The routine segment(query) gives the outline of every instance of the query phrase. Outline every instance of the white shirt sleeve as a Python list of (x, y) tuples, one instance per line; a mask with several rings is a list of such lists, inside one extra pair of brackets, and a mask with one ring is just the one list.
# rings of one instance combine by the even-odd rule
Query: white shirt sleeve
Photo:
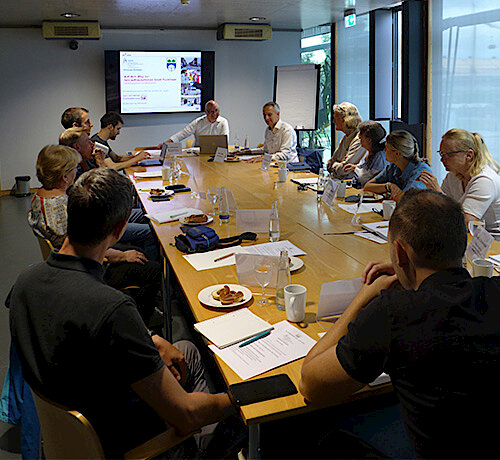
[(180, 142), (195, 133), (197, 125), (199, 119), (196, 119), (191, 122), (184, 128), (170, 137), (171, 140), (175, 143)]
[(469, 184), (467, 192), (463, 199), (462, 206), (465, 214), (469, 214), (479, 219), (481, 219), (494, 200), (495, 198), (494, 193), (496, 189), (494, 181), (490, 178), (482, 175), (472, 178)]

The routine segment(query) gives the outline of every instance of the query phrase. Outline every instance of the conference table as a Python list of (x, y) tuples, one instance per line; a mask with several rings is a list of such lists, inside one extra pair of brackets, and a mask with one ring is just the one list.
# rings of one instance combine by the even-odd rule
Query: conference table
[[(290, 173), (287, 182), (279, 183), (277, 169), (261, 170), (260, 163), (252, 164), (244, 162), (207, 162), (208, 156), (187, 156), (181, 159), (186, 174), (182, 174), (178, 182), (191, 187), (191, 193), (179, 193), (169, 202), (153, 202), (145, 190), (170, 184), (160, 178), (140, 179), (134, 177), (133, 172), (146, 170), (143, 168), (131, 168), (129, 172), (146, 212), (150, 214), (185, 207), (200, 209), (208, 214), (211, 210), (211, 203), (202, 196), (211, 187), (225, 187), (232, 191), (239, 209), (270, 209), (272, 201), (278, 201), (281, 231), (281, 240), (288, 240), (307, 253), (302, 258), (304, 266), (292, 275), (292, 283), (307, 286), (306, 317), (300, 329), (316, 341), (331, 326), (331, 322), (316, 322), (316, 313), (322, 284), (329, 281), (358, 278), (368, 261), (388, 258), (388, 244), (379, 244), (352, 234), (323, 235), (330, 232), (349, 232), (361, 230), (360, 226), (351, 224), (352, 215), (338, 207), (335, 203), (331, 206), (317, 202), (316, 194), (313, 190), (298, 191), (298, 186), (289, 179), (315, 177), (311, 172)], [(196, 323), (223, 314), (228, 311), (203, 306), (198, 299), (198, 293), (205, 287), (222, 283), (238, 283), (235, 265), (200, 271), (196, 271), (173, 244), (175, 236), (181, 234), (180, 223), (176, 222), (160, 224), (151, 222), (163, 250), (166, 285), (171, 276), (176, 276)], [(241, 407), (241, 416), (249, 429), (249, 458), (259, 458), (260, 427), (262, 423), (307, 412), (318, 408), (307, 404), (299, 393), (292, 395)], [(259, 293), (245, 306), (269, 323), (274, 324), (285, 319), (285, 312), (277, 309), (273, 292), (267, 290), (269, 301), (266, 306), (258, 306)], [(303, 358), (267, 372), (260, 377), (286, 373), (298, 388)], [(390, 383), (373, 387), (366, 387), (347, 398), (343, 403), (369, 398), (393, 391)], [(236, 216), (231, 216), (228, 223), (220, 225), (218, 217), (210, 224), (221, 238), (236, 235)], [(241, 378), (218, 356), (213, 356), (227, 385), (240, 382)], [(361, 222), (365, 223), (383, 220), (379, 215), (370, 212), (359, 215)], [(260, 233), (255, 244), (269, 241), (269, 235)], [(160, 167), (150, 167), (147, 171), (160, 169)]]

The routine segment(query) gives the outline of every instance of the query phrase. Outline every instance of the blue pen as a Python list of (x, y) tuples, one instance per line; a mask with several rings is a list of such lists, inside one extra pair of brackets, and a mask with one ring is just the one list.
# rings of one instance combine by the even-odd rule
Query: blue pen
[(271, 330), (264, 332), (255, 336), (248, 340), (240, 344), (239, 347), (243, 347), (252, 343), (260, 339), (269, 335), (270, 335), (271, 331)]

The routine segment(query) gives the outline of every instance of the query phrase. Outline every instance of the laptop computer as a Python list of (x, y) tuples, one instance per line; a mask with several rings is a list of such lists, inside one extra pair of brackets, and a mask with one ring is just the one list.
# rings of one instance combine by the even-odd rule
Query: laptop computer
[(228, 148), (228, 140), (227, 135), (200, 135), (199, 138), (200, 150), (200, 154), (210, 154), (212, 155), (216, 153), (217, 147)]
[(159, 159), (155, 159), (143, 160), (137, 163), (138, 166), (162, 166), (166, 155), (167, 149), (167, 143), (163, 143), (162, 146), (161, 150), (160, 157)]

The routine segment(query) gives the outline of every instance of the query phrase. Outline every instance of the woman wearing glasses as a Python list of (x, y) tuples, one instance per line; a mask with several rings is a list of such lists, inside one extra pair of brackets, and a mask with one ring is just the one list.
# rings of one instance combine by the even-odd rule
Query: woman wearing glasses
[(417, 180), (420, 175), (423, 171), (431, 172), (429, 166), (418, 156), (419, 150), (417, 141), (413, 135), (406, 131), (402, 130), (397, 130), (390, 133), (386, 138), (385, 147), (386, 160), (390, 163), (377, 175), (365, 184), (364, 190), (370, 192), (381, 194), (388, 194), (392, 200), (399, 201), (404, 192), (412, 188), (422, 189), (426, 187), (422, 183)]
[(423, 172), (419, 179), (427, 188), (438, 191), (454, 198), (462, 205), (467, 222), (475, 220), (483, 220), (486, 230), (493, 235), (495, 239), (500, 240), (500, 178), (498, 174), (500, 167), (493, 159), (484, 142), (482, 136), (478, 133), (472, 133), (463, 129), (451, 129), (443, 135), (439, 152), (442, 162), (448, 173), (440, 187), (435, 176), (428, 172)]
[[(48, 145), (41, 150), (38, 156), (36, 167), (37, 176), (42, 186), (33, 197), (30, 210), (28, 214), (28, 222), (37, 236), (48, 239), (56, 249), (60, 248), (66, 236), (67, 230), (67, 209), (68, 201), (67, 190), (74, 183), (77, 167), (82, 158), (78, 152), (70, 147), (59, 145)], [(118, 289), (123, 289), (129, 286), (138, 286), (140, 289), (126, 290), (138, 302), (139, 312), (147, 325), (154, 311), (154, 299), (160, 287), (161, 275), (159, 263), (148, 260), (144, 254), (132, 247), (120, 245), (120, 249), (109, 248), (106, 252), (106, 258), (109, 263), (104, 275), (104, 279), (107, 284)]]

